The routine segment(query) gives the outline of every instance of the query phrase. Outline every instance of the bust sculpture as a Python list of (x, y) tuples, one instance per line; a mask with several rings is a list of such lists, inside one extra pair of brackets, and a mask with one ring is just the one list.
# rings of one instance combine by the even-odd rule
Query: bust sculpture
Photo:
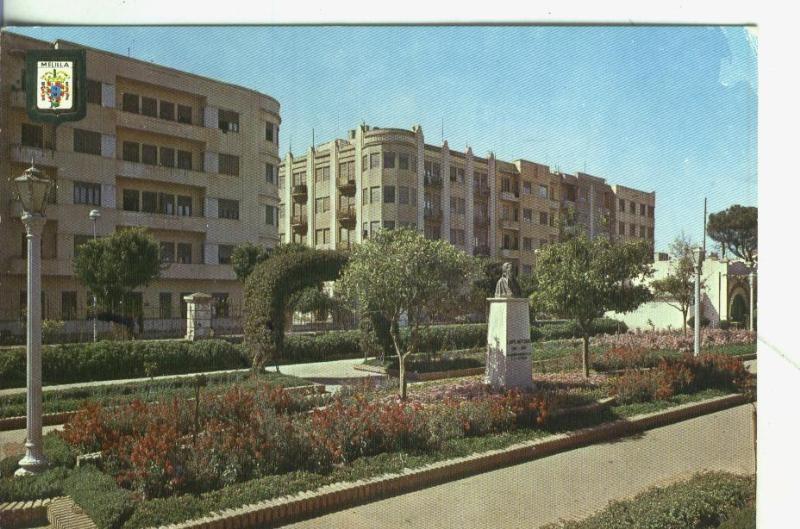
[(502, 275), (496, 284), (495, 297), (500, 298), (507, 297), (505, 298), (517, 297), (521, 297), (521, 291), (513, 271), (512, 263), (506, 261), (502, 266)]

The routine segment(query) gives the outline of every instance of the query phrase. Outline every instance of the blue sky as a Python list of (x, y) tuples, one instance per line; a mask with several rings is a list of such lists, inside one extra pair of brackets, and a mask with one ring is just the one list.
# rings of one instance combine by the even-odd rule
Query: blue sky
[(757, 47), (753, 33), (742, 27), (566, 27), (562, 26), (434, 27), (121, 27), (9, 28), (16, 32), (47, 40), (61, 38), (131, 56), (257, 89), (278, 99), (282, 106), (281, 153), (306, 151), (315, 128), (317, 144), (339, 136), (363, 121), (371, 125), (407, 128), (421, 123), (428, 143), (440, 143), (443, 130), (451, 148), (462, 150), (469, 144), (479, 156), (493, 150), (500, 159), (524, 158), (548, 164), (567, 172), (584, 171), (620, 184), (656, 192), (656, 248), (663, 249), (683, 230), (698, 243), (702, 237), (703, 196), (708, 196), (710, 213), (734, 204), (757, 205)]

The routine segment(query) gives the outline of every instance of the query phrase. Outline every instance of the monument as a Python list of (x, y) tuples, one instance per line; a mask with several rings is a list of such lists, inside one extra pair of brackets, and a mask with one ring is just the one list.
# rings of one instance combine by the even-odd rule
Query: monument
[(507, 261), (502, 268), (503, 274), (497, 283), (494, 298), (488, 298), (490, 305), (488, 325), (486, 369), (486, 382), (495, 388), (502, 389), (518, 388), (529, 389), (533, 388), (532, 373), (532, 347), (530, 339), (530, 329), (528, 299), (521, 296), (520, 289), (513, 272), (513, 265)]
[(187, 325), (185, 339), (191, 341), (212, 337), (212, 312), (211, 307), (212, 297), (208, 294), (198, 292), (184, 297), (187, 309), (186, 313), (187, 319)]

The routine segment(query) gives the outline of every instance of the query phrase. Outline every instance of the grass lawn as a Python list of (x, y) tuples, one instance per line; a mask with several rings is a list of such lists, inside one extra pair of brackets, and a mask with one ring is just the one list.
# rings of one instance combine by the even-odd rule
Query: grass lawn
[[(90, 400), (105, 406), (111, 406), (123, 404), (136, 400), (149, 401), (177, 398), (181, 399), (194, 397), (193, 377), (176, 377), (174, 378), (132, 383), (95, 386), (48, 391), (43, 392), (43, 413), (50, 413), (78, 410), (85, 401)], [(207, 375), (207, 385), (202, 391), (206, 393), (223, 391), (236, 384), (247, 386), (254, 384), (249, 372)], [(0, 418), (26, 415), (26, 393), (0, 396)], [(275, 373), (265, 373), (259, 376), (259, 382), (290, 387), (308, 385), (308, 381), (294, 376)]]

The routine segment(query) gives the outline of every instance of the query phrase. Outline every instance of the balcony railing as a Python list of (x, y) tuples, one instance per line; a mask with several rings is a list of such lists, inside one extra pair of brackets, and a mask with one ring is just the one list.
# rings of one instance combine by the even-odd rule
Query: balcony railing
[(339, 189), (341, 193), (348, 196), (354, 196), (356, 189), (355, 176), (344, 176), (337, 179), (337, 184)]
[(307, 215), (294, 215), (292, 218), (292, 227), (296, 232), (303, 233), (307, 230), (308, 226), (308, 222)]
[(506, 219), (502, 219), (501, 221), (501, 225), (503, 229), (519, 230), (520, 228), (519, 222), (518, 220)]
[(476, 256), (481, 256), (488, 257), (490, 254), (490, 250), (488, 246), (486, 245), (482, 245), (474, 247), (473, 251), (473, 255)]
[(294, 184), (292, 188), (292, 195), (295, 199), (302, 200), (306, 200), (308, 193), (308, 189), (306, 183), (300, 183), (298, 184)]
[(519, 192), (503, 191), (500, 196), (501, 199), (511, 201), (519, 201)]
[(474, 185), (474, 193), (478, 195), (489, 195), (490, 191), (490, 188), (486, 185)]
[(425, 175), (424, 180), (425, 185), (433, 187), (442, 187), (442, 180), (441, 176)]
[(337, 212), (337, 216), (340, 222), (344, 225), (354, 225), (356, 221), (356, 212), (355, 205), (349, 205), (345, 206), (341, 206)]

